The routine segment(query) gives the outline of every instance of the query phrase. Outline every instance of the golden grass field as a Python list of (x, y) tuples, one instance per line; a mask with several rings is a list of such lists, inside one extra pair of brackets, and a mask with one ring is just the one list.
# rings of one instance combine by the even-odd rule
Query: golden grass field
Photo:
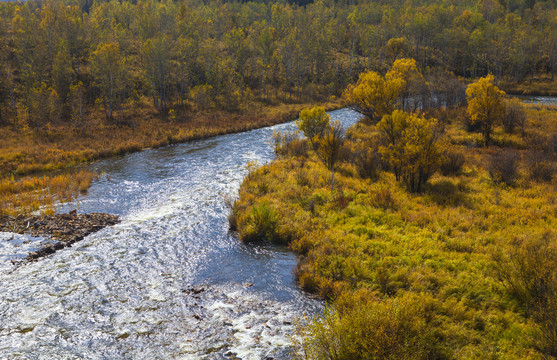
[[(0, 214), (15, 214), (32, 212), (41, 209), (45, 212), (52, 212), (52, 203), (72, 199), (80, 191), (85, 193), (94, 175), (80, 169), (77, 165), (103, 158), (151, 148), (229, 133), (243, 131), (287, 121), (296, 118), (300, 109), (310, 104), (263, 105), (258, 103), (237, 112), (212, 111), (200, 112), (189, 111), (179, 112), (172, 116), (160, 117), (146, 100), (141, 106), (121, 110), (117, 115), (118, 122), (109, 123), (97, 113), (91, 115), (87, 118), (84, 132), (79, 128), (66, 124), (51, 124), (40, 130), (33, 130), (28, 127), (12, 125), (0, 127)], [(330, 110), (339, 107), (339, 101), (332, 100), (324, 105)]]
[[(465, 156), (465, 164), (459, 173), (449, 176), (433, 175), (422, 194), (411, 194), (387, 171), (379, 171), (375, 179), (362, 178), (354, 164), (344, 162), (335, 175), (335, 191), (330, 190), (330, 173), (308, 147), (295, 141), (272, 163), (251, 171), (243, 183), (230, 220), (245, 241), (265, 238), (287, 245), (301, 256), (296, 275), (301, 287), (331, 301), (332, 306), (324, 317), (301, 330), (306, 359), (549, 359), (556, 355), (557, 251), (557, 176), (551, 182), (532, 178), (527, 161), (532, 142), (557, 133), (557, 109), (528, 106), (527, 137), (516, 134), (506, 134), (497, 127), (494, 136), (496, 146), (478, 147), (479, 135), (466, 132), (459, 118), (464, 112), (457, 110), (444, 115), (445, 131), (442, 140), (447, 151), (461, 151)], [(516, 151), (520, 156), (518, 178), (512, 185), (496, 184), (487, 170), (491, 155), (502, 151)], [(375, 137), (375, 126), (359, 124), (349, 130), (348, 143), (356, 143)], [(535, 303), (537, 291), (551, 294)]]

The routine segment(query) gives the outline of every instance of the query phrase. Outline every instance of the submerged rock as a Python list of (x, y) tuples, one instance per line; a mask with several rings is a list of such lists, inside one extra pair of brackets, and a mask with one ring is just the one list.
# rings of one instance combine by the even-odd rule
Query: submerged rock
[(105, 227), (117, 224), (119, 220), (118, 216), (104, 213), (77, 214), (75, 210), (67, 214), (45, 215), (38, 215), (0, 216), (0, 232), (12, 232), (22, 234), (26, 234), (37, 237), (37, 236), (48, 237), (56, 241), (55, 243), (46, 245), (38, 250), (30, 253), (25, 260), (31, 261), (53, 253), (63, 248), (68, 247), (81, 240), (88, 235), (98, 231)]

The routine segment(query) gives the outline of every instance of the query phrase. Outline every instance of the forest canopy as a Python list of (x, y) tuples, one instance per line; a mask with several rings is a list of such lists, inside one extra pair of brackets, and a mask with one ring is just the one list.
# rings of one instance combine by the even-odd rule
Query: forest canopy
[(234, 111), (251, 102), (282, 102), (338, 96), (348, 83), (355, 82), (362, 71), (375, 71), (383, 75), (395, 59), (412, 57), (434, 91), (448, 93), (452, 74), (465, 79), (478, 78), (492, 73), (496, 79), (521, 82), (535, 78), (554, 79), (557, 56), (557, 1), (507, 0), (445, 1), (355, 1), (345, 2), (319, 1), (303, 5), (281, 2), (155, 1), (149, 0), (129, 1), (54, 0), (32, 1), (0, 3), (0, 123), (40, 128), (49, 122), (61, 121), (83, 126), (83, 113), (93, 111), (104, 115), (106, 121), (114, 121), (114, 110), (149, 99), (151, 106), (164, 115), (174, 109), (206, 110), (215, 108)]

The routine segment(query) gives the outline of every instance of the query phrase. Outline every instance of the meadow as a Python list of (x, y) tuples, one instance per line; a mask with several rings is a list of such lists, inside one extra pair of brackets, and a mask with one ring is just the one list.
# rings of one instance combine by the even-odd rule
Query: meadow
[[(481, 147), (481, 135), (466, 131), (464, 109), (430, 111), (444, 125), (440, 141), (443, 147), (441, 167), (420, 193), (410, 193), (372, 151), (379, 137), (377, 126), (361, 122), (347, 131), (341, 163), (335, 174), (334, 191), (330, 187), (331, 174), (306, 141), (291, 135), (287, 141), (277, 141), (277, 161), (250, 171), (243, 183), (230, 220), (242, 240), (248, 242), (264, 239), (287, 245), (300, 256), (295, 275), (301, 287), (326, 299), (330, 305), (325, 315), (301, 330), (300, 357), (310, 359), (546, 359), (557, 356), (557, 198), (555, 169), (557, 130), (557, 108), (528, 106), (525, 134), (504, 132), (501, 126), (496, 127), (489, 147)], [(513, 161), (513, 166), (501, 181), (496, 165)]]
[[(88, 113), (87, 126), (83, 132), (80, 129), (62, 122), (54, 123), (41, 130), (9, 125), (0, 127), (0, 214), (23, 214), (39, 210), (48, 213), (53, 212), (53, 204), (59, 201), (69, 201), (86, 192), (92, 180), (97, 175), (84, 170), (82, 165), (95, 160), (124, 154), (148, 148), (154, 148), (187, 141), (268, 126), (294, 119), (300, 110), (309, 103), (293, 104), (277, 104), (265, 105), (255, 103), (241, 111), (233, 112), (215, 110), (180, 112), (163, 117), (146, 101), (142, 106), (131, 107), (122, 110), (117, 114), (121, 120), (115, 123), (108, 122), (97, 112)], [(329, 110), (339, 107), (339, 102), (334, 100), (324, 103)]]

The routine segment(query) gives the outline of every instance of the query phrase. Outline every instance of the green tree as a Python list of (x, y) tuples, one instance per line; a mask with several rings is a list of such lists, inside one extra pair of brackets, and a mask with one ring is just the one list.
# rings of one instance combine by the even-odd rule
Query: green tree
[(493, 75), (488, 75), (469, 85), (466, 91), (466, 95), (468, 104), (467, 113), (472, 126), (477, 127), (483, 135), (486, 146), (489, 146), (494, 124), (498, 121), (501, 121), (505, 115), (505, 107), (504, 100), (505, 92), (494, 85), (494, 79)]

